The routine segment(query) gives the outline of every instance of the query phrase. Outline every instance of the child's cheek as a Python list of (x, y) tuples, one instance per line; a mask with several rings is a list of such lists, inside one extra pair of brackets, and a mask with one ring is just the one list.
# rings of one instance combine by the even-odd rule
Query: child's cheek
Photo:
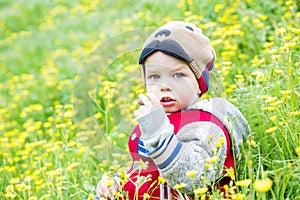
[(159, 87), (157, 85), (153, 84), (147, 84), (146, 89), (148, 93), (153, 93), (157, 95), (159, 91)]

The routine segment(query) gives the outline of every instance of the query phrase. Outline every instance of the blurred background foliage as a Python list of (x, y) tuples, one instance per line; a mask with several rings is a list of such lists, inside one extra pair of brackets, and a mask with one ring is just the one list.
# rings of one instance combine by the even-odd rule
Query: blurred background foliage
[[(300, 88), (299, 83), (299, 61), (300, 5), (298, 1), (270, 0), (234, 0), (218, 1), (182, 0), (174, 1), (96, 0), (92, 1), (84, 0), (65, 1), (59, 0), (18, 0), (12, 1), (0, 0), (0, 122), (0, 199), (92, 199), (95, 194), (94, 188), (103, 173), (113, 173), (121, 169), (123, 173), (130, 161), (126, 146), (128, 136), (135, 123), (132, 112), (136, 107), (134, 103), (138, 94), (144, 91), (137, 60), (140, 48), (147, 32), (139, 38), (134, 38), (134, 33), (140, 36), (142, 30), (151, 30), (171, 20), (182, 20), (194, 23), (210, 38), (217, 54), (217, 61), (212, 74), (211, 90), (203, 97), (225, 96), (243, 111), (253, 130), (244, 147), (244, 156), (240, 165), (237, 180), (271, 180), (272, 185), (265, 184), (266, 193), (262, 193), (256, 185), (252, 184), (239, 188), (240, 198), (251, 199), (299, 199), (299, 156), (300, 152), (299, 103)], [(126, 44), (136, 39), (134, 51), (131, 47), (118, 46), (124, 40)], [(82, 102), (88, 107), (83, 107), (78, 98), (83, 94), (90, 100)], [(80, 109), (84, 109), (87, 113), (82, 113)], [(126, 53), (126, 48), (132, 49)], [(92, 81), (83, 84), (86, 80)]]

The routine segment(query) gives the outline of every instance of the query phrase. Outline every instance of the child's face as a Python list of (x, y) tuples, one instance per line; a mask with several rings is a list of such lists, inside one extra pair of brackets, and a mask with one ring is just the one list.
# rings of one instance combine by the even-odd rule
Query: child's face
[(159, 99), (166, 113), (171, 113), (179, 111), (195, 103), (198, 99), (198, 95), (200, 90), (195, 76), (186, 63), (182, 61), (159, 51), (157, 51), (149, 56), (145, 61), (145, 79), (147, 91), (149, 93), (154, 93)]

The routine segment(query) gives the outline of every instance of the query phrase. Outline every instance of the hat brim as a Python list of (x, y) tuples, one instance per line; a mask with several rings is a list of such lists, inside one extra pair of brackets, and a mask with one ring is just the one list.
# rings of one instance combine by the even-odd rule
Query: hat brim
[(165, 39), (167, 40), (158, 41), (160, 40), (154, 40), (144, 47), (141, 53), (139, 60), (139, 64), (143, 64), (146, 58), (156, 51), (160, 51), (162, 52), (178, 59), (189, 63), (193, 61), (193, 60), (184, 50), (179, 43), (175, 41), (170, 39)]

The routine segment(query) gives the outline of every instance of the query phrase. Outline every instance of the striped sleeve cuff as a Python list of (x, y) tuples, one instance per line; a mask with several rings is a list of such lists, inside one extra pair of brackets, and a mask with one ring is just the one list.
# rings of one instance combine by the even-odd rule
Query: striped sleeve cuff
[(148, 154), (154, 161), (159, 169), (163, 169), (167, 167), (176, 157), (179, 153), (182, 148), (182, 142), (179, 141), (175, 135), (176, 134), (172, 134), (164, 140), (156, 149), (148, 153)]

